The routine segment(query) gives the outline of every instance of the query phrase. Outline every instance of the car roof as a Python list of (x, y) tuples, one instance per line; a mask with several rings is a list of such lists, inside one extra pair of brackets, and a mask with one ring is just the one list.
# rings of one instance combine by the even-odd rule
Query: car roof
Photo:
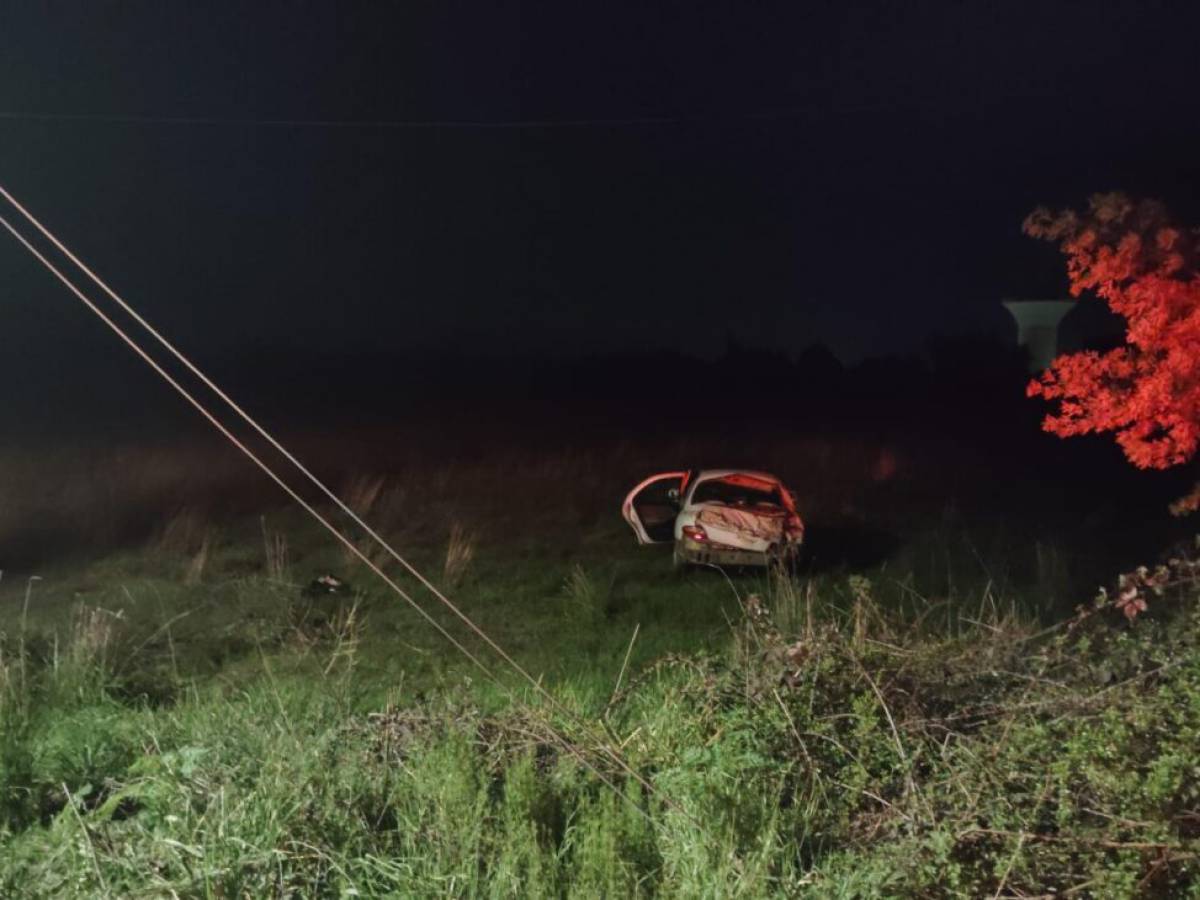
[(697, 482), (737, 474), (749, 476), (778, 483), (782, 483), (778, 477), (772, 474), (757, 470), (747, 469), (707, 469), (699, 470), (693, 479)]

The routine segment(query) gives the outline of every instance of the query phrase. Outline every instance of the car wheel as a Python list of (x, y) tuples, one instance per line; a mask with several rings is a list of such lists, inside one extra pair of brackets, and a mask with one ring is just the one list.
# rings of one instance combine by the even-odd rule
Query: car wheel
[(794, 575), (797, 568), (798, 556), (798, 548), (793, 545), (782, 545), (775, 544), (767, 549), (767, 555), (769, 566), (786, 575)]

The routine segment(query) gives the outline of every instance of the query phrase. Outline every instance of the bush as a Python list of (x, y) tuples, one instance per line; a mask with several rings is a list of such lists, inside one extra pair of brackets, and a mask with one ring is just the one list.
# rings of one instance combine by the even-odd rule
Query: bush
[[(355, 708), (358, 674), (344, 634), (278, 646), (249, 682), (214, 679), (173, 691), (167, 704), (123, 692), (111, 665), (119, 635), (85, 610), (73, 637), (58, 653), (5, 642), (0, 743), (0, 895), (160, 894), (234, 896), (774, 896), (983, 895), (1083, 891), (1100, 897), (1196, 890), (1200, 831), (1200, 612), (1191, 583), (1177, 583), (1132, 623), (1108, 599), (1051, 630), (1000, 612), (934, 629), (925, 611), (888, 612), (874, 603), (872, 583), (856, 577), (835, 604), (784, 578), (747, 602), (727, 652), (665, 656), (631, 674), (616, 697), (559, 689), (562, 703), (594, 719), (600, 702), (604, 732), (526, 702), (483, 712), (473, 688), (444, 689), (377, 712)], [(567, 592), (590, 618), (601, 593), (580, 573)], [(608, 740), (652, 790), (630, 777), (597, 747)], [(328, 655), (316, 668), (289, 668), (289, 653)]]

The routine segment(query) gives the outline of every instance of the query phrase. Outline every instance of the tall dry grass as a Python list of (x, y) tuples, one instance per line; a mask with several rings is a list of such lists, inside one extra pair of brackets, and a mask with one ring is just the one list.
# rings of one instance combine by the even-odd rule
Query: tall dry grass
[(443, 564), (443, 577), (445, 584), (452, 587), (460, 585), (468, 573), (475, 555), (475, 536), (460, 523), (455, 522), (451, 527), (447, 542)]
[(287, 582), (289, 571), (288, 544), (286, 535), (282, 531), (268, 529), (266, 517), (262, 516), (260, 520), (264, 552), (264, 566), (267, 577), (274, 582), (283, 583)]

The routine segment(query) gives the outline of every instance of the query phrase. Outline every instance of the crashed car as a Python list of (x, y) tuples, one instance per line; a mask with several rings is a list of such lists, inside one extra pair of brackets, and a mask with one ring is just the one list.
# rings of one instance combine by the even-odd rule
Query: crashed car
[(804, 538), (804, 525), (797, 511), (794, 496), (777, 477), (763, 472), (731, 469), (666, 472), (654, 475), (637, 484), (624, 500), (622, 512), (641, 545), (674, 542), (674, 565), (763, 566), (773, 562), (790, 563), (796, 560)]

